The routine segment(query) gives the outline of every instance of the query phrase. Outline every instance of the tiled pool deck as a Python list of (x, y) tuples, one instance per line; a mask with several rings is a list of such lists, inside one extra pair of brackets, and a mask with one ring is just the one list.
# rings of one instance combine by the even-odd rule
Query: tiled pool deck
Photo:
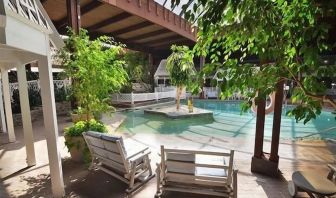
[[(322, 169), (327, 173), (327, 169), (326, 164), (335, 161), (334, 154), (336, 154), (336, 144), (320, 141), (310, 141), (294, 142), (286, 140), (281, 142), (280, 147), (280, 169), (283, 174), (281, 179), (275, 179), (256, 174), (250, 172), (250, 166), (254, 145), (254, 139), (239, 137), (233, 138), (221, 136), (208, 136), (201, 134), (187, 133), (168, 135), (143, 133), (131, 134), (122, 134), (127, 138), (131, 138), (145, 145), (149, 146), (152, 150), (151, 158), (153, 166), (159, 159), (157, 154), (161, 144), (171, 148), (175, 148), (209, 150), (224, 151), (231, 149), (236, 150), (235, 157), (235, 163), (239, 169), (238, 178), (238, 197), (254, 198), (270, 197), (274, 198), (283, 197), (289, 197), (287, 190), (287, 181), (290, 180), (292, 172), (296, 170), (317, 169)], [(37, 165), (30, 168), (26, 168), (22, 129), (20, 127), (15, 129), (16, 134), (18, 139), (16, 143), (6, 144), (6, 136), (0, 133), (0, 198), (13, 197), (27, 198), (36, 197), (51, 197), (51, 193), (49, 172), (46, 143), (43, 130), (42, 119), (33, 124), (35, 141), (35, 150), (37, 154)], [(64, 145), (63, 128), (70, 124), (68, 118), (64, 117), (58, 117), (59, 127), (61, 153), (63, 160), (63, 171), (67, 197), (117, 198), (124, 197), (125, 184), (100, 171), (88, 171), (86, 166), (75, 163), (68, 159), (69, 155)], [(145, 198), (154, 197), (156, 186), (156, 180), (154, 179), (132, 197), (139, 198)], [(183, 198), (204, 197), (187, 194), (173, 193), (167, 193), (165, 197)], [(270, 146), (270, 142), (265, 142), (264, 150), (268, 151)], [(116, 116), (113, 121), (114, 123), (120, 121), (121, 117)], [(309, 197), (305, 194), (300, 194), (301, 197)], [(116, 128), (111, 124), (112, 128)]]

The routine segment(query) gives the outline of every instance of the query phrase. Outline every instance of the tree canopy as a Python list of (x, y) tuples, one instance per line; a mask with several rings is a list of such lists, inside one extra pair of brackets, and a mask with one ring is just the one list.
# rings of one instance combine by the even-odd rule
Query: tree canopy
[[(274, 91), (278, 81), (284, 79), (295, 86), (291, 98), (297, 105), (287, 113), (294, 116), (297, 121), (302, 120), (306, 122), (320, 114), (324, 102), (336, 109), (336, 101), (326, 93), (326, 87), (320, 78), (327, 77), (336, 77), (336, 65), (323, 65), (321, 54), (334, 50), (335, 42), (329, 37), (331, 28), (330, 21), (335, 20), (335, 3), (327, 0), (226, 0), (199, 0), (191, 5), (190, 0), (182, 6), (184, 17), (198, 26), (198, 34), (197, 43), (192, 51), (197, 55), (206, 57), (210, 60), (201, 73), (206, 75), (222, 69), (222, 75), (226, 80), (221, 85), (223, 97), (231, 95), (235, 91), (239, 91), (249, 98), (243, 107), (246, 111), (251, 105), (253, 99), (258, 91), (258, 97), (264, 98)], [(172, 7), (181, 4), (180, 0), (172, 0)]]
[(167, 61), (166, 68), (170, 76), (171, 81), (172, 85), (179, 86), (187, 86), (190, 82), (193, 73), (195, 73), (193, 61), (193, 56), (190, 52), (188, 47), (186, 46), (176, 46), (174, 45), (171, 47), (172, 53), (167, 59)]
[(110, 109), (108, 101), (109, 94), (115, 92), (119, 91), (122, 86), (127, 82), (128, 78), (127, 74), (123, 67), (125, 63), (124, 61), (120, 60), (119, 55), (121, 47), (114, 44), (110, 38), (106, 37), (100, 37), (94, 40), (90, 40), (86, 30), (81, 29), (78, 35), (69, 30), (69, 37), (65, 42), (65, 46), (59, 53), (60, 60), (62, 60), (62, 64), (68, 77), (72, 79), (72, 93), (78, 103), (79, 107), (83, 108), (86, 113), (105, 112)]
[(177, 96), (176, 94), (177, 102), (177, 110), (179, 110), (179, 106), (180, 96), (183, 88), (189, 86), (191, 83), (193, 75), (194, 77), (195, 72), (193, 60), (193, 54), (192, 54), (187, 46), (176, 46), (174, 45), (171, 47), (172, 53), (167, 59), (166, 68), (170, 76), (171, 84), (176, 86), (177, 88)]

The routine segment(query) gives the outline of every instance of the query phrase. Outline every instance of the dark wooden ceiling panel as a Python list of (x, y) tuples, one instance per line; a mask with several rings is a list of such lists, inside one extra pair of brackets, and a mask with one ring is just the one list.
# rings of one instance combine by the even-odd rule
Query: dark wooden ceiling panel
[(121, 35), (119, 36), (125, 39), (130, 39), (137, 36), (146, 34), (158, 31), (159, 30), (166, 30), (161, 28), (163, 27), (161, 27), (157, 25), (150, 25), (152, 26), (145, 27), (135, 31), (129, 32)]
[[(186, 29), (184, 21), (179, 17), (157, 5), (153, 4), (152, 0), (142, 0), (140, 4), (135, 7), (135, 1), (119, 0), (110, 1), (104, 0), (81, 0), (81, 26), (89, 31), (90, 36), (94, 38), (101, 35), (113, 36), (115, 40), (126, 44), (128, 48), (150, 53), (170, 53), (170, 46), (173, 44), (194, 44), (194, 34), (191, 33), (189, 25)], [(66, 0), (44, 0), (43, 5), (60, 33), (65, 33), (65, 28), (68, 22), (67, 17)], [(129, 7), (124, 6), (129, 5)]]
[(89, 30), (87, 31), (95, 31), (101, 28), (108, 26), (108, 25), (117, 23), (128, 18), (132, 16), (132, 15), (126, 12), (122, 12), (107, 18), (96, 23), (90, 24), (92, 25), (85, 27)]
[[(84, 15), (81, 16), (81, 26), (84, 28), (94, 25), (109, 18), (117, 15), (121, 13), (125, 13), (123, 11), (117, 8), (112, 7), (107, 5), (102, 5), (104, 6), (100, 6)], [(100, 14), (97, 14), (98, 13)]]
[(164, 33), (153, 35), (150, 37), (145, 38), (145, 39), (135, 41), (138, 43), (145, 43), (150, 42), (154, 40), (165, 38), (173, 36), (177, 36), (177, 34), (173, 32), (168, 32)]
[(97, 30), (100, 32), (109, 33), (110, 33), (114, 31), (120, 30), (128, 27), (134, 25), (144, 22), (145, 20), (141, 18), (137, 17), (133, 15), (130, 17), (129, 17), (126, 19), (119, 21), (116, 23), (112, 23), (109, 25), (103, 27)]

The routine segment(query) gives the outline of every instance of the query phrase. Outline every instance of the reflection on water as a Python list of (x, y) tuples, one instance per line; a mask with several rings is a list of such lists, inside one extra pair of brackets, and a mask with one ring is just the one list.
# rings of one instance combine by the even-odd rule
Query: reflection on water
[[(214, 111), (214, 120), (196, 117), (192, 118), (172, 119), (157, 115), (144, 114), (143, 110), (139, 110), (126, 112), (127, 118), (119, 130), (122, 131), (132, 133), (153, 133), (170, 134), (193, 133), (211, 135), (211, 134), (231, 136), (231, 137), (244, 136), (254, 136), (255, 132), (255, 125), (256, 121), (253, 113), (249, 112), (241, 114), (240, 109), (240, 103), (238, 102), (195, 100), (193, 105), (196, 107)], [(298, 123), (292, 118), (286, 116), (285, 114), (287, 110), (284, 108), (281, 125), (281, 138), (291, 139), (303, 137), (316, 138), (336, 138), (336, 122), (334, 116), (329, 112), (322, 112), (320, 116), (305, 125), (302, 122)], [(265, 124), (265, 137), (267, 138), (271, 137), (273, 114), (266, 115)]]

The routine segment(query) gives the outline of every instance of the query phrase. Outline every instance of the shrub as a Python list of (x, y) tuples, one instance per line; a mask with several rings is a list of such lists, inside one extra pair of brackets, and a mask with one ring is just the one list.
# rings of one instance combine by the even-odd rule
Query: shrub
[(65, 135), (68, 136), (72, 137), (81, 136), (83, 132), (88, 131), (92, 131), (106, 133), (107, 131), (107, 130), (106, 126), (102, 123), (94, 119), (91, 119), (91, 120), (87, 122), (85, 121), (80, 121), (70, 127), (66, 128), (65, 131)]

